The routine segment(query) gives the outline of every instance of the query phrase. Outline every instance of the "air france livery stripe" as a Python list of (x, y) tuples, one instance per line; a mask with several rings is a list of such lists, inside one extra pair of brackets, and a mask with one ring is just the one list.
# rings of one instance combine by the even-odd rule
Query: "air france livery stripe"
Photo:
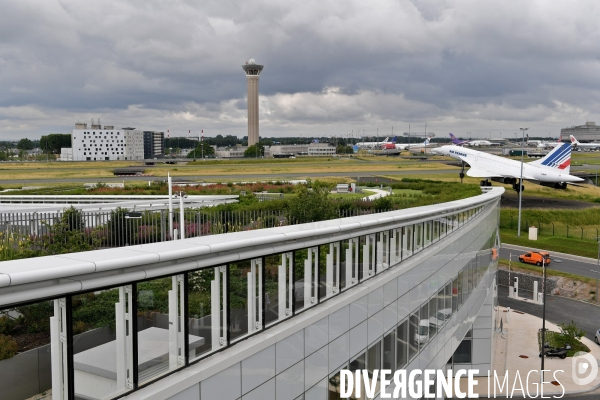
[(542, 162), (542, 164), (547, 166), (560, 169), (564, 169), (570, 165), (571, 145), (567, 143), (563, 143), (560, 147), (558, 147), (554, 153), (547, 159)]

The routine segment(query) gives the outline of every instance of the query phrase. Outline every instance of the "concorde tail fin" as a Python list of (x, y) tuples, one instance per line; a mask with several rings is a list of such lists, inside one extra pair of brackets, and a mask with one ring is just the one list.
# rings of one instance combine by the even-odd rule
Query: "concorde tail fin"
[(552, 169), (556, 169), (569, 175), (570, 171), (571, 152), (572, 148), (570, 143), (563, 143), (557, 146), (544, 157), (542, 159), (534, 161), (529, 164)]

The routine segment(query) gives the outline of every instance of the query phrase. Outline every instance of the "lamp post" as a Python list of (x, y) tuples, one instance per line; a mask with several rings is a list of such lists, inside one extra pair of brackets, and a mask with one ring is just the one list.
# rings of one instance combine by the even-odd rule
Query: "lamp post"
[(599, 285), (598, 278), (598, 274), (600, 274), (600, 241), (598, 237), (597, 236), (598, 246), (598, 256), (597, 267), (596, 286), (596, 291), (595, 293), (596, 301), (598, 304), (598, 293)]
[(542, 256), (543, 278), (542, 290), (543, 296), (543, 310), (542, 317), (543, 321), (542, 325), (541, 356), (541, 368), (540, 372), (541, 378), (541, 382), (543, 382), (544, 365), (545, 353), (545, 330), (546, 312), (545, 314), (546, 308), (546, 288), (545, 290), (546, 282), (546, 269), (545, 258)]
[(427, 153), (427, 135), (426, 131), (427, 125), (427, 121), (425, 124), (425, 141), (424, 154), (426, 157)]
[(173, 214), (172, 193), (172, 182), (169, 171), (168, 173), (168, 187), (169, 209), (169, 231), (171, 239), (172, 241), (174, 237), (173, 224)]
[(522, 132), (521, 158), (520, 179), (518, 185), (519, 200), (518, 215), (518, 231), (517, 236), (521, 236), (521, 217), (522, 197), (522, 191), (523, 187), (522, 183), (523, 177), (524, 150), (524, 143), (525, 131), (530, 128), (519, 128)]
[(184, 215), (184, 203), (182, 199), (187, 198), (187, 194), (183, 191), (179, 191), (175, 196), (175, 197), (179, 197), (180, 207), (180, 220), (179, 239), (185, 239), (185, 231), (184, 226), (185, 222)]

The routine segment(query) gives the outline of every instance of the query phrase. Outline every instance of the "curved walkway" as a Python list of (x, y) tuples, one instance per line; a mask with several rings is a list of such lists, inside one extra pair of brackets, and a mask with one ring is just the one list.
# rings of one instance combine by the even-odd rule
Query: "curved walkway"
[(376, 200), (376, 199), (390, 195), (390, 192), (385, 190), (369, 188), (367, 189), (362, 189), (365, 191), (374, 192), (374, 194), (363, 198), (363, 200), (368, 201)]

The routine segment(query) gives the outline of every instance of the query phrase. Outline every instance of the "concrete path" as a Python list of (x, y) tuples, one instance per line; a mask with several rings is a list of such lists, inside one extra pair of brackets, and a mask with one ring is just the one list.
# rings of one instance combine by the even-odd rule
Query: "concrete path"
[(369, 188), (367, 189), (362, 189), (365, 191), (374, 192), (375, 194), (368, 196), (363, 198), (363, 200), (369, 201), (376, 200), (376, 199), (390, 195), (389, 191), (379, 189)]

